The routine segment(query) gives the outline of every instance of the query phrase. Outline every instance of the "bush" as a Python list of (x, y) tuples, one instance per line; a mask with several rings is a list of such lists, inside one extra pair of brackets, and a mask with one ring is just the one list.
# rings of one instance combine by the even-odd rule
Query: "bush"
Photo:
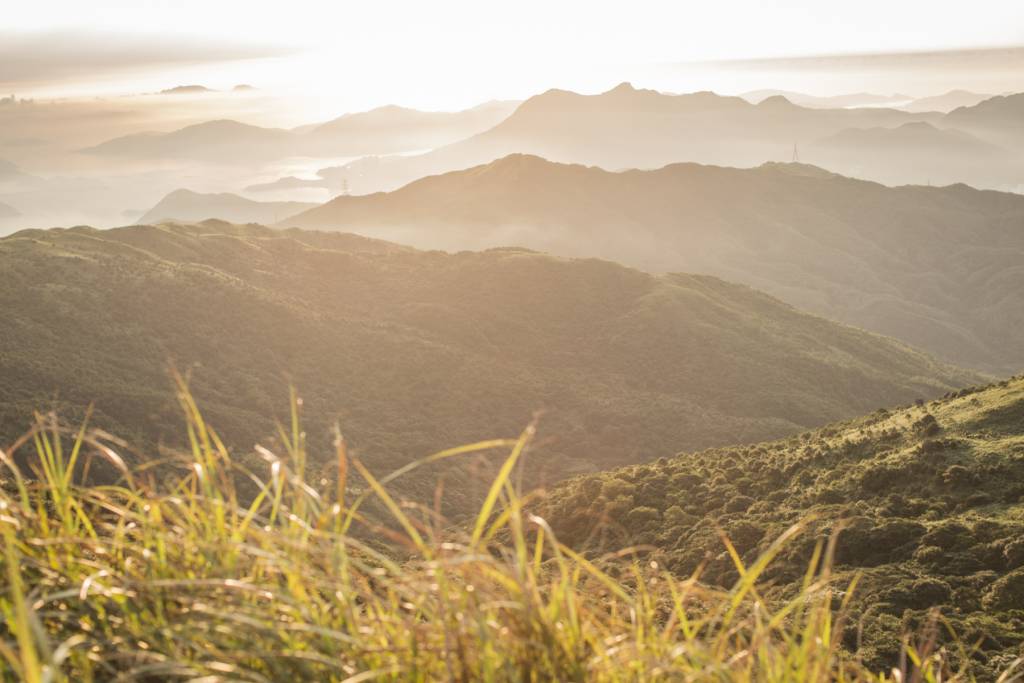
[(934, 416), (930, 414), (927, 414), (913, 423), (912, 428), (917, 434), (924, 436), (933, 436), (941, 432), (941, 428)]
[(632, 483), (616, 477), (612, 477), (604, 480), (601, 488), (601, 492), (604, 497), (610, 500), (614, 500), (621, 497), (632, 497), (636, 490), (636, 485)]
[(963, 524), (952, 521), (948, 521), (935, 526), (924, 535), (920, 542), (926, 545), (936, 546), (945, 550), (952, 550), (965, 548), (971, 546), (974, 540), (971, 530)]
[(900, 560), (910, 556), (927, 529), (922, 525), (907, 519), (879, 520), (864, 517), (860, 517), (853, 520), (840, 535), (836, 558), (841, 563), (859, 566), (871, 566)]
[(629, 527), (636, 530), (646, 527), (648, 523), (658, 521), (660, 516), (659, 511), (655, 508), (647, 506), (640, 506), (629, 511), (626, 517), (626, 522)]
[(1024, 538), (1019, 538), (1007, 543), (1003, 549), (1003, 553), (1006, 563), (1007, 568), (1011, 569), (1015, 569), (1024, 565)]
[(728, 500), (725, 507), (725, 512), (744, 512), (755, 502), (753, 498), (743, 495), (737, 495)]
[(961, 465), (952, 465), (945, 470), (941, 475), (943, 483), (949, 486), (957, 488), (971, 485), (975, 480), (975, 478), (969, 469)]
[(934, 578), (928, 577), (915, 580), (909, 587), (909, 599), (907, 605), (915, 609), (923, 609), (935, 606), (939, 606), (947, 602), (951, 596), (951, 586), (944, 581)]
[(1024, 569), (1018, 569), (995, 581), (982, 597), (982, 606), (990, 610), (1008, 610), (1013, 609), (1024, 610)]

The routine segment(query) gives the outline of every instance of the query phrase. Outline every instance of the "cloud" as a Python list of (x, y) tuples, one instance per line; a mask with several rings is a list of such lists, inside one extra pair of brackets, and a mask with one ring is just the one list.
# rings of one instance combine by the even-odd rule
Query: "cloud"
[(821, 70), (900, 68), (945, 68), (968, 69), (1018, 69), (1024, 67), (1024, 47), (1016, 46), (919, 51), (839, 54), (728, 60), (709, 62), (714, 65), (738, 68), (771, 69), (775, 68)]
[(85, 76), (93, 78), (119, 73), (170, 67), (220, 63), (287, 56), (298, 51), (278, 45), (260, 45), (167, 35), (64, 31), (23, 33), (0, 30), (0, 84), (5, 86), (48, 83)]

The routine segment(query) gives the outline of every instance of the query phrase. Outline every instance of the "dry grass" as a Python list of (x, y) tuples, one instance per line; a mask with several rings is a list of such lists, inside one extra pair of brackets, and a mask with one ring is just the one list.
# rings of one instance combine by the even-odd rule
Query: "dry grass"
[[(680, 579), (628, 556), (600, 563), (617, 565), (616, 579), (556, 541), (544, 520), (532, 515), (512, 482), (519, 457), (530, 447), (532, 428), (518, 439), (483, 442), (436, 454), (379, 481), (337, 441), (338, 485), (318, 491), (305, 482), (306, 450), (296, 400), (290, 425), (281, 429), (282, 453), (258, 450), (266, 462), (265, 472), (252, 472), (233, 460), (182, 384), (179, 388), (191, 450), (172, 463), (131, 469), (122, 461), (118, 442), (97, 431), (64, 431), (52, 416), (41, 416), (28, 436), (3, 455), (2, 536), (0, 680), (53, 681), (145, 680), (340, 681), (792, 681), (971, 680), (968, 672), (952, 671), (947, 657), (924, 641), (890, 672), (868, 672), (839, 647), (844, 602), (855, 587), (837, 594), (832, 587), (829, 543), (818, 546), (798, 597), (783, 604), (769, 604), (759, 592), (759, 576), (800, 526), (787, 531), (756, 564), (745, 568), (726, 541), (742, 577), (730, 590), (709, 589), (695, 577)], [(397, 476), (430, 462), (484, 451), (506, 458), (476, 519), (467, 529), (453, 530), (431, 509), (397, 501), (387, 491)], [(89, 469), (101, 466), (119, 472), (113, 484), (82, 483)], [(387, 515), (363, 513), (369, 503)]]

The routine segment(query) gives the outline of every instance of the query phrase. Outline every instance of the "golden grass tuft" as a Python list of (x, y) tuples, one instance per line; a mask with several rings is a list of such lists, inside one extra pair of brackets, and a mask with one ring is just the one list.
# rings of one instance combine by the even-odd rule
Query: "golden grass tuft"
[[(707, 588), (697, 576), (681, 579), (629, 555), (593, 562), (561, 544), (512, 483), (518, 459), (530, 446), (532, 427), (517, 439), (486, 441), (435, 454), (378, 480), (336, 440), (337, 485), (319, 490), (306, 483), (306, 446), (294, 397), (291, 424), (280, 430), (281, 453), (258, 449), (267, 466), (260, 474), (234, 461), (180, 381), (179, 390), (190, 451), (159, 466), (129, 468), (119, 454), (120, 444), (98, 431), (63, 429), (53, 416), (40, 416), (28, 435), (2, 456), (4, 485), (0, 491), (0, 532), (4, 541), (0, 593), (0, 680), (51, 681), (153, 680), (344, 681), (967, 681), (971, 673), (953, 669), (943, 650), (906, 645), (904, 662), (889, 672), (869, 672), (840, 647), (845, 599), (834, 591), (830, 568), (833, 543), (818, 545), (798, 596), (780, 605), (762, 599), (759, 578), (800, 525), (788, 530), (757, 562), (746, 568), (726, 540), (741, 577), (730, 590)], [(388, 488), (399, 476), (431, 462), (480, 452), (501, 453), (505, 460), (469, 530), (451, 529), (434, 510), (395, 499)], [(116, 474), (116, 480), (98, 484), (88, 469), (102, 466)], [(370, 501), (388, 517), (363, 512)], [(618, 566), (617, 579), (598, 567)]]

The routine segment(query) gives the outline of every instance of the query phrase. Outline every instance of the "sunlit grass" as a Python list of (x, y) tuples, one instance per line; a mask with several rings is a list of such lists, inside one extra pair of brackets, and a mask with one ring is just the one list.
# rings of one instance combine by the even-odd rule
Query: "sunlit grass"
[[(696, 680), (761, 681), (970, 680), (969, 672), (951, 670), (950, 659), (923, 640), (908, 639), (904, 658), (887, 672), (867, 672), (840, 646), (844, 606), (857, 586), (836, 591), (830, 569), (833, 543), (818, 544), (798, 595), (779, 604), (762, 598), (761, 575), (801, 526), (792, 527), (749, 567), (723, 538), (740, 576), (729, 591), (704, 586), (697, 576), (681, 579), (631, 554), (592, 562), (561, 545), (513, 484), (515, 468), (534, 435), (531, 427), (517, 439), (481, 442), (433, 455), (379, 480), (336, 439), (337, 484), (317, 489), (306, 483), (307, 455), (297, 400), (293, 400), (291, 424), (280, 429), (281, 452), (257, 449), (266, 466), (258, 473), (234, 461), (181, 382), (179, 389), (190, 450), (172, 462), (131, 469), (110, 437), (88, 429), (66, 430), (51, 416), (40, 416), (29, 434), (4, 455), (0, 524), (3, 548), (0, 680), (42, 681), (155, 680), (334, 681), (615, 681)], [(486, 452), (504, 460), (475, 520), (463, 529), (449, 527), (434, 509), (399, 501), (389, 485), (408, 471), (439, 460)], [(117, 473), (102, 485), (98, 470)], [(615, 578), (598, 567), (616, 566)]]

